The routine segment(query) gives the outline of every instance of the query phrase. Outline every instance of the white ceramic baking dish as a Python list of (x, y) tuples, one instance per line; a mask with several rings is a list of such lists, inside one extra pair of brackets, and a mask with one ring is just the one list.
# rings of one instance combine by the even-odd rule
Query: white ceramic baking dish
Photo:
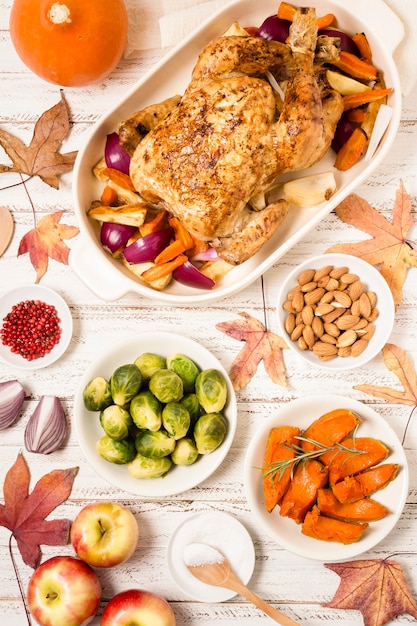
[[(337, 25), (351, 34), (365, 32), (371, 44), (375, 66), (383, 70), (386, 84), (394, 89), (388, 100), (392, 113), (390, 123), (372, 159), (368, 161), (364, 158), (347, 172), (335, 172), (338, 190), (329, 201), (313, 208), (303, 209), (291, 208), (291, 213), (284, 224), (256, 255), (231, 271), (210, 291), (192, 288), (173, 281), (165, 291), (155, 291), (133, 277), (131, 273), (102, 249), (99, 240), (99, 226), (86, 215), (91, 202), (100, 196), (101, 186), (92, 174), (92, 167), (103, 156), (106, 135), (116, 130), (120, 121), (143, 107), (184, 91), (199, 53), (210, 40), (220, 35), (236, 20), (242, 25), (260, 25), (265, 18), (277, 11), (277, 0), (235, 0), (203, 24), (170, 52), (125, 95), (116, 106), (98, 121), (86, 138), (77, 158), (74, 169), (73, 190), (75, 209), (80, 228), (80, 235), (70, 254), (70, 266), (93, 293), (103, 300), (114, 301), (132, 292), (159, 302), (175, 305), (203, 304), (232, 295), (249, 285), (275, 263), (300, 240), (382, 163), (396, 136), (401, 114), (401, 87), (397, 69), (393, 60), (393, 52), (403, 37), (404, 31), (401, 21), (382, 0), (350, 0), (347, 7), (344, 0), (310, 0), (309, 5), (315, 7), (318, 14), (334, 13), (338, 20)], [(330, 150), (328, 155), (307, 173), (326, 171), (333, 168), (334, 153)], [(307, 171), (296, 174), (301, 177)]]

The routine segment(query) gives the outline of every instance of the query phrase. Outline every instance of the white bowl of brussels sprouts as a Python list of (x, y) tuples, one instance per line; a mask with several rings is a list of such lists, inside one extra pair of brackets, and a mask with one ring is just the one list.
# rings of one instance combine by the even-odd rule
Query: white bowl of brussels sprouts
[(232, 443), (236, 428), (237, 416), (236, 398), (230, 379), (220, 362), (203, 346), (187, 337), (167, 332), (146, 332), (122, 340), (99, 355), (91, 364), (81, 379), (75, 398), (74, 423), (79, 445), (93, 469), (103, 478), (120, 489), (136, 495), (158, 497), (180, 493), (192, 488), (208, 478), (222, 463)]

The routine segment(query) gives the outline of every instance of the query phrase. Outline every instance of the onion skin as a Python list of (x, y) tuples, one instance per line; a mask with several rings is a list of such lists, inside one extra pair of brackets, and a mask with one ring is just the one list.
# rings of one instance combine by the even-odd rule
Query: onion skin
[(127, 262), (134, 264), (153, 261), (158, 254), (166, 247), (174, 235), (174, 230), (170, 227), (146, 235), (138, 239), (123, 250), (123, 255)]
[(49, 454), (59, 449), (66, 439), (68, 431), (68, 426), (65, 414), (59, 398), (46, 395), (42, 396), (35, 410), (27, 423), (24, 435), (24, 443), (27, 451), (42, 454)]
[(107, 135), (105, 149), (105, 161), (107, 167), (116, 169), (126, 174), (129, 174), (130, 156), (120, 145), (119, 140), (119, 135), (115, 132), (114, 132)]
[(105, 249), (112, 254), (125, 247), (129, 239), (136, 233), (137, 229), (135, 226), (126, 225), (108, 222), (103, 222), (100, 231), (100, 240), (103, 247)]
[(21, 384), (17, 379), (0, 383), (0, 430), (6, 429), (14, 423), (18, 416), (25, 398), (25, 392)]
[(273, 40), (278, 41), (284, 43), (288, 37), (289, 33), (290, 22), (287, 21), (280, 18), (276, 15), (272, 15), (267, 17), (257, 31), (256, 36), (261, 37), (268, 40)]

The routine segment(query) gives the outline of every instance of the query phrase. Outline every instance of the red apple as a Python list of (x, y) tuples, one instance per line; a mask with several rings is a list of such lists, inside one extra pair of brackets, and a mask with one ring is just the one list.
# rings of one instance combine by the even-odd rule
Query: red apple
[(27, 593), (27, 603), (30, 611), (35, 620), (42, 626), (85, 626), (94, 618), (99, 606), (101, 595), (101, 584), (94, 570), (87, 564), (73, 556), (55, 556), (42, 563), (34, 572), (29, 581)]
[(176, 621), (174, 613), (171, 607), (165, 599), (149, 591), (138, 589), (131, 589), (119, 593), (112, 598), (106, 606), (102, 615), (100, 626), (176, 626)]
[(70, 539), (74, 549), (78, 556), (89, 564), (95, 567), (110, 567), (121, 564), (131, 556), (137, 547), (139, 531), (135, 517), (129, 509), (117, 503), (109, 502), (96, 502), (86, 506), (81, 510), (72, 523), (70, 534)]

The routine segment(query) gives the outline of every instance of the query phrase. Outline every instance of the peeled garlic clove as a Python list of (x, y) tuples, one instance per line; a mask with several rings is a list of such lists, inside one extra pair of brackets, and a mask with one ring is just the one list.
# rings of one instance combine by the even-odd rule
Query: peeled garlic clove
[(27, 424), (24, 435), (24, 441), (26, 449), (31, 452), (43, 454), (49, 454), (57, 450), (62, 445), (66, 438), (68, 429), (66, 417), (60, 401), (56, 396), (42, 396)]
[(25, 392), (21, 384), (17, 379), (0, 383), (0, 431), (12, 425), (17, 418), (22, 406), (25, 396)]
[(299, 178), (284, 183), (283, 188), (283, 192), (288, 201), (300, 207), (312, 207), (329, 200), (336, 190), (336, 182), (334, 174), (331, 171)]

